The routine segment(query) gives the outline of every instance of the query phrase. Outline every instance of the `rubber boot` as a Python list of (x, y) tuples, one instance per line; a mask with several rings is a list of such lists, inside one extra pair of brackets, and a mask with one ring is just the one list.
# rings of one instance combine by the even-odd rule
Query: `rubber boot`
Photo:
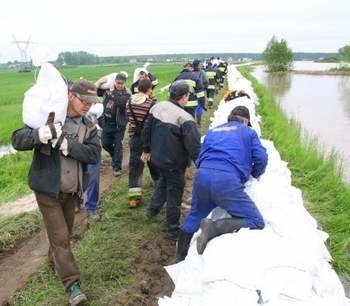
[(204, 251), (208, 242), (212, 239), (226, 233), (231, 233), (240, 229), (245, 226), (245, 222), (243, 218), (224, 218), (226, 219), (221, 219), (214, 221), (210, 219), (203, 219), (200, 226), (201, 230), (201, 233), (197, 240), (197, 250), (198, 254), (203, 254)]
[(193, 236), (193, 233), (188, 233), (181, 230), (179, 234), (177, 245), (176, 254), (176, 263), (180, 262), (180, 261), (184, 260), (187, 255), (191, 240)]

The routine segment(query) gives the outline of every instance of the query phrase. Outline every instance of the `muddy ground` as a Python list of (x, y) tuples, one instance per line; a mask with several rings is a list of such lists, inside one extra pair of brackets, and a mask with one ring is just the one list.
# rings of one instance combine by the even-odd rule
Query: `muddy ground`
[[(149, 306), (157, 305), (157, 298), (166, 295), (170, 295), (174, 288), (172, 283), (164, 268), (164, 266), (174, 263), (175, 249), (175, 243), (165, 239), (162, 235), (152, 236), (146, 239), (141, 247), (142, 253), (135, 260), (135, 264), (130, 276), (134, 281), (124, 290), (110, 297), (110, 305)], [(33, 235), (33, 237), (21, 243), (12, 249), (0, 252), (0, 305), (8, 305), (7, 301), (14, 292), (23, 287), (31, 275), (37, 272), (42, 265), (47, 261), (48, 242), (46, 232), (43, 225), (39, 232)], [(101, 192), (102, 196), (119, 180), (113, 177), (110, 165), (110, 159), (105, 159), (102, 164), (101, 175)], [(85, 213), (82, 209), (76, 214), (74, 233), (74, 240), (79, 240), (83, 238), (84, 233), (88, 228), (88, 224)], [(183, 200), (183, 215), (185, 215), (191, 199), (192, 183), (194, 168), (190, 168), (186, 174), (186, 185)], [(14, 207), (20, 207), (27, 206), (24, 200), (22, 199), (15, 202), (21, 204)], [(124, 161), (128, 161), (128, 151), (125, 147)], [(25, 199), (32, 201), (33, 194), (25, 197)], [(123, 168), (126, 169), (127, 165), (126, 163)], [(123, 176), (127, 175), (126, 170)]]

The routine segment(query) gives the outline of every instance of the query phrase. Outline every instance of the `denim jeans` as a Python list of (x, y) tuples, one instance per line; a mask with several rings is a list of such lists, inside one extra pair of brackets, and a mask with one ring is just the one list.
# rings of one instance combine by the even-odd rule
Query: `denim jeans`
[(186, 168), (174, 169), (170, 169), (161, 168), (159, 169), (160, 177), (158, 181), (150, 203), (148, 207), (148, 210), (151, 215), (156, 215), (161, 210), (162, 206), (166, 203), (166, 214), (167, 232), (177, 232), (179, 229), (179, 223), (181, 208), (182, 198), (184, 189), (185, 181), (185, 174)]
[(85, 208), (86, 212), (95, 212), (97, 209), (99, 198), (100, 175), (100, 173), (101, 159), (100, 159), (97, 164), (91, 164), (87, 165), (88, 176), (88, 182), (86, 191), (87, 195), (86, 203), (85, 204)]
[(123, 146), (122, 142), (124, 137), (125, 131), (125, 126), (116, 126), (114, 123), (113, 125), (106, 123), (103, 129), (102, 134), (102, 147), (108, 152), (112, 159), (112, 165), (113, 169), (117, 170), (121, 170), (122, 168), (123, 150)]

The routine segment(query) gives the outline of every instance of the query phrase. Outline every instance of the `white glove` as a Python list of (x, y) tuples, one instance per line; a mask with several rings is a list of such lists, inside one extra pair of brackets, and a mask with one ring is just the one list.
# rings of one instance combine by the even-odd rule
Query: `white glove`
[[(51, 140), (53, 137), (50, 127), (47, 125), (40, 127), (38, 131), (40, 140), (43, 144), (47, 144), (49, 140)], [(57, 136), (56, 137), (57, 139), (61, 136), (62, 132), (62, 127), (60, 123), (55, 123), (54, 126), (55, 131)]]
[(68, 143), (66, 138), (63, 138), (63, 140), (60, 146), (59, 150), (61, 150), (62, 154), (65, 156), (69, 155), (68, 154)]

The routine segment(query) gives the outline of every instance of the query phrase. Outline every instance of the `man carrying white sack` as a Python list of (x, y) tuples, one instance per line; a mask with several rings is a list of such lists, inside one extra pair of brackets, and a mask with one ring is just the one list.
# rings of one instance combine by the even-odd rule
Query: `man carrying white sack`
[(60, 123), (52, 124), (47, 124), (37, 129), (33, 129), (27, 126), (14, 132), (12, 138), (12, 145), (18, 150), (34, 150), (33, 160), (29, 173), (29, 186), (34, 191), (39, 208), (43, 216), (50, 244), (49, 252), (52, 256), (54, 267), (68, 294), (70, 305), (78, 305), (87, 300), (80, 288), (80, 273), (70, 248), (70, 238), (73, 228), (76, 202), (82, 196), (86, 181), (85, 172), (86, 165), (98, 162), (101, 148), (96, 126), (84, 116), (89, 110), (91, 105), (98, 102), (97, 87), (93, 84), (84, 80), (80, 80), (73, 84), (68, 92), (68, 103), (67, 116), (63, 127)]
[[(176, 261), (181, 261), (186, 257), (193, 234), (201, 227), (201, 234), (197, 240), (197, 250), (199, 254), (203, 254), (205, 247), (210, 240), (225, 233), (231, 233), (243, 227), (254, 229), (262, 229), (264, 225), (263, 218), (254, 203), (244, 191), (244, 185), (248, 180), (250, 175), (257, 178), (264, 173), (267, 164), (268, 156), (255, 131), (250, 128), (250, 117), (249, 110), (244, 106), (237, 106), (232, 110), (227, 123), (208, 131), (196, 163), (198, 169), (195, 178), (193, 188), (191, 210), (181, 227), (177, 248)], [(220, 207), (228, 212), (233, 217), (214, 221), (205, 218), (216, 207)]]

